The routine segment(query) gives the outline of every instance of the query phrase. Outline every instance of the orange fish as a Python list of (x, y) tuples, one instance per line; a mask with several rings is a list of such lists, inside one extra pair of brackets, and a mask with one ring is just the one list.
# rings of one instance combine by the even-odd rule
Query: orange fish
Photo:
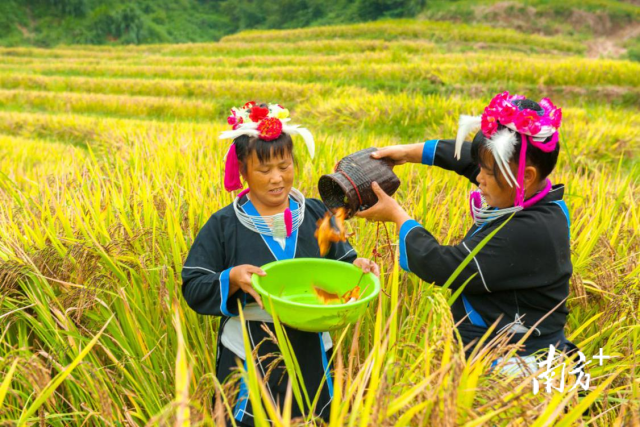
[(337, 303), (341, 304), (349, 301), (353, 298), (354, 300), (358, 300), (360, 296), (360, 287), (358, 286), (354, 287), (353, 289), (348, 291), (341, 296), (336, 293), (330, 292), (316, 286), (313, 286), (313, 290), (315, 294), (319, 301), (326, 305), (327, 304)]
[(314, 235), (318, 242), (321, 256), (325, 256), (328, 252), (332, 243), (342, 241), (346, 241), (347, 237), (346, 236), (344, 221), (346, 216), (346, 209), (340, 207), (336, 212), (335, 217), (338, 230), (334, 229), (331, 223), (331, 213), (327, 212), (323, 218), (317, 221), (317, 228)]
[(329, 292), (316, 286), (313, 286), (313, 290), (319, 300), (324, 304), (335, 303), (335, 302), (340, 303), (342, 302), (340, 296), (337, 294)]

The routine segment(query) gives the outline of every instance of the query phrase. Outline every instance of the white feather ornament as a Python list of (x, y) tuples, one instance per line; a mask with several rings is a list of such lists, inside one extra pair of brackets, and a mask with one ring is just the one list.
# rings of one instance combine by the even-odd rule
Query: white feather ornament
[(283, 124), (283, 132), (292, 135), (298, 135), (302, 137), (306, 145), (311, 158), (314, 159), (315, 149), (315, 144), (314, 139), (311, 133), (308, 129), (299, 127), (299, 125), (289, 125)]
[(514, 183), (517, 188), (519, 186), (510, 168), (509, 161), (514, 153), (517, 140), (514, 132), (508, 129), (503, 129), (496, 132), (487, 142), (487, 146), (493, 154), (499, 168), (503, 175), (507, 180), (508, 183), (512, 188)]
[(459, 122), (459, 126), (456, 139), (455, 148), (455, 158), (459, 160), (461, 155), (462, 145), (466, 137), (474, 130), (481, 126), (481, 116), (476, 116), (460, 115)]
[(259, 136), (260, 132), (257, 129), (258, 123), (242, 123), (238, 128), (234, 130), (224, 131), (220, 134), (219, 139), (234, 139), (238, 137), (243, 135), (254, 136)]
[[(301, 125), (289, 125), (285, 123), (289, 121), (289, 119), (284, 119), (280, 121), (283, 122), (282, 132), (289, 134), (290, 136), (297, 135), (301, 136), (303, 139), (312, 159), (315, 153), (315, 144), (314, 139), (311, 133), (308, 129), (299, 127)], [(224, 131), (220, 134), (219, 139), (234, 139), (243, 135), (260, 137), (260, 132), (257, 128), (259, 123), (242, 123), (237, 129), (233, 130)]]

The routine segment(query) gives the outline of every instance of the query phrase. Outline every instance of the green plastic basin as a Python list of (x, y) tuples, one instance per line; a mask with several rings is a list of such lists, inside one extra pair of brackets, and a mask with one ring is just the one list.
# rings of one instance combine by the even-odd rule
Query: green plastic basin
[[(335, 330), (357, 321), (365, 312), (368, 304), (378, 296), (380, 289), (379, 279), (371, 272), (362, 276), (362, 270), (351, 264), (339, 261), (316, 258), (298, 258), (273, 262), (261, 267), (268, 274), (264, 276), (252, 275), (253, 288), (260, 294), (266, 311), (274, 317), (274, 310), (280, 321), (291, 327), (308, 332), (319, 332)], [(331, 303), (325, 304), (319, 300), (313, 290), (314, 285), (329, 292), (342, 295), (356, 286), (361, 277), (360, 286), (361, 294), (359, 299), (350, 303)]]

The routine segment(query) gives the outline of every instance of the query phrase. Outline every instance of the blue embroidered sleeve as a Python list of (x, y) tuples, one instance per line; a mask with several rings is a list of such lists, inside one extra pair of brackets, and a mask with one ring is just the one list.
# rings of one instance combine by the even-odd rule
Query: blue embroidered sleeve
[(238, 297), (244, 303), (243, 292), (239, 291), (233, 295), (229, 295), (229, 275), (232, 267), (225, 265), (224, 247), (221, 241), (223, 234), (217, 219), (214, 214), (197, 235), (187, 257), (181, 273), (182, 281), (182, 294), (189, 307), (200, 314), (229, 317), (238, 315), (237, 302)]

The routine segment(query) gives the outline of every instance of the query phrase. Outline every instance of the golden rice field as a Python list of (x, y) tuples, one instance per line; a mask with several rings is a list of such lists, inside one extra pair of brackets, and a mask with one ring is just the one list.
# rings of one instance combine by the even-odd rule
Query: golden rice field
[[(352, 245), (365, 257), (377, 247), (384, 268), (383, 293), (359, 324), (333, 335), (340, 348), (335, 357), (335, 395), (331, 408), (331, 426), (640, 426), (640, 230), (638, 149), (640, 140), (640, 63), (586, 58), (584, 46), (572, 39), (531, 36), (510, 30), (423, 21), (386, 21), (372, 24), (279, 31), (250, 31), (227, 37), (218, 43), (105, 47), (71, 46), (50, 49), (0, 47), (0, 426), (217, 425), (234, 392), (214, 379), (218, 319), (195, 314), (181, 298), (180, 270), (194, 236), (212, 213), (233, 200), (222, 188), (223, 156), (229, 146), (218, 141), (229, 108), (251, 99), (281, 103), (290, 108), (294, 120), (313, 131), (318, 148), (315, 160), (297, 149), (297, 187), (309, 197), (318, 197), (316, 181), (344, 156), (361, 148), (455, 137), (458, 114), (478, 114), (496, 92), (507, 90), (538, 99), (546, 95), (563, 108), (560, 161), (552, 181), (567, 184), (566, 200), (571, 213), (573, 265), (567, 334), (589, 358), (602, 350), (611, 360), (589, 365), (590, 390), (579, 397), (577, 390), (532, 394), (532, 378), (506, 378), (487, 371), (493, 359), (511, 349), (502, 346), (468, 361), (452, 330), (449, 293), (403, 273), (394, 262), (395, 230), (389, 226), (392, 246), (375, 224), (354, 219)], [(412, 215), (444, 243), (458, 242), (472, 223), (466, 209), (470, 185), (457, 175), (417, 164), (396, 169), (403, 183), (397, 196)], [(311, 420), (291, 420), (287, 409), (267, 407), (265, 415), (281, 426), (321, 423)], [(258, 399), (261, 392), (250, 364), (251, 399)]]

